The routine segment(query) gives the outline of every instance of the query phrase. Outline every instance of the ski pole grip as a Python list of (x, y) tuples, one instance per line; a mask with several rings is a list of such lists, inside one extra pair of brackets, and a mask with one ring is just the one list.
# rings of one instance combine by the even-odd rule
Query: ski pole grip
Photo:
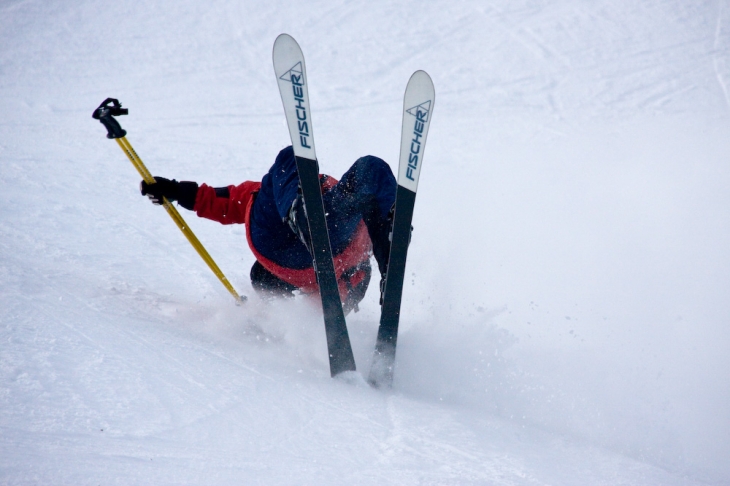
[(125, 137), (127, 132), (123, 129), (114, 117), (128, 114), (128, 109), (121, 107), (121, 103), (116, 99), (110, 98), (106, 98), (93, 113), (92, 117), (100, 121), (107, 128), (107, 138), (112, 139)]

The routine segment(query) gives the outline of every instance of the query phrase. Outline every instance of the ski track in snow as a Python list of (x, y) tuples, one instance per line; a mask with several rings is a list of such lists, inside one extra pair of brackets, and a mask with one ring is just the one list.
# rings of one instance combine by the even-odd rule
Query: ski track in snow
[[(721, 0), (718, 4), (718, 11), (715, 32), (714, 47), (715, 53), (713, 57), (713, 62), (718, 82), (722, 89), (728, 108), (730, 108), (730, 95), (720, 66), (726, 64), (727, 48), (722, 42), (723, 28), (723, 3)], [(723, 59), (723, 54), (725, 55)]]
[[(730, 260), (728, 34), (727, 2), (620, 1), (370, 2), (241, 3), (229, 0), (120, 2), (11, 0), (0, 6), (0, 160), (0, 484), (295, 484), (694, 485), (730, 483), (730, 383), (728, 375)], [(358, 157), (374, 153), (396, 167), (403, 88), (413, 70), (424, 69), (433, 77), (437, 99), (421, 181), (408, 264), (394, 390), (372, 391), (358, 375), (330, 380), (321, 317), (304, 298), (271, 307), (254, 296), (247, 277), (253, 258), (246, 246), (244, 227), (226, 227), (180, 212), (235, 287), (251, 300), (239, 308), (163, 212), (139, 196), (137, 173), (90, 113), (106, 96), (118, 97), (131, 113), (120, 120), (132, 145), (154, 174), (220, 186), (260, 178), (289, 139), (271, 65), (271, 45), (281, 31), (293, 35), (305, 51), (320, 165), (337, 177)], [(358, 312), (347, 319), (359, 373), (368, 373), (379, 315), (376, 290), (372, 288)]]

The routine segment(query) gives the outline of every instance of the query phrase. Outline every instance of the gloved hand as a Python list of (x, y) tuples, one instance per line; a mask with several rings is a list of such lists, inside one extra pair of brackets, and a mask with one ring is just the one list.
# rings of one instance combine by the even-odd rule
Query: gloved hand
[(142, 195), (147, 197), (156, 205), (163, 205), (163, 197), (172, 202), (178, 199), (179, 185), (178, 181), (174, 180), (170, 180), (160, 177), (154, 177), (156, 183), (152, 184), (149, 184), (143, 180), (140, 184), (140, 190)]
[(141, 195), (149, 197), (153, 204), (159, 205), (163, 205), (163, 198), (166, 198), (170, 202), (178, 201), (180, 205), (190, 210), (193, 210), (197, 193), (198, 184), (194, 182), (170, 180), (162, 177), (154, 177), (156, 182), (153, 184), (149, 184), (143, 180), (140, 184)]

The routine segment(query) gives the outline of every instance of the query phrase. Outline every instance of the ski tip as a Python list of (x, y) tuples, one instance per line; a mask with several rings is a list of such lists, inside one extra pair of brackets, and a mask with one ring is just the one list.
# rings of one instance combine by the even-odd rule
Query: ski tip
[(421, 69), (413, 73), (407, 84), (407, 91), (415, 89), (415, 90), (428, 95), (433, 100), (435, 96), (435, 90), (433, 82), (429, 74)]
[(411, 77), (425, 77), (429, 79), (431, 79), (430, 75), (425, 71), (423, 70), (416, 70), (412, 75)]
[(289, 46), (295, 46), (299, 48), (297, 41), (290, 35), (285, 33), (280, 33), (277, 37), (274, 43), (274, 52), (279, 49)]
[(286, 33), (282, 33), (278, 35), (276, 39), (275, 44), (278, 42), (284, 42), (290, 40), (294, 40), (293, 37)]

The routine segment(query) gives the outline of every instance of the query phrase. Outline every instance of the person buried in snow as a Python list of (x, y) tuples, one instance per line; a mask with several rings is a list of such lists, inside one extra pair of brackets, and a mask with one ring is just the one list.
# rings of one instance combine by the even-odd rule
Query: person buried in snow
[[(289, 146), (279, 152), (273, 165), (260, 181), (246, 181), (240, 184), (214, 188), (206, 184), (156, 177), (154, 185), (141, 181), (141, 193), (156, 204), (162, 204), (164, 197), (205, 218), (224, 224), (245, 224), (248, 244), (256, 259), (250, 273), (252, 286), (263, 298), (292, 297), (297, 290), (305, 294), (318, 294), (318, 289), (311, 250), (309, 233), (293, 149)], [(335, 270), (344, 312), (357, 311), (358, 304), (364, 297), (371, 278), (370, 256), (374, 255), (381, 275), (381, 300), (390, 249), (390, 235), (397, 183), (389, 165), (381, 159), (373, 156), (360, 157), (339, 180), (320, 174), (320, 182)]]

